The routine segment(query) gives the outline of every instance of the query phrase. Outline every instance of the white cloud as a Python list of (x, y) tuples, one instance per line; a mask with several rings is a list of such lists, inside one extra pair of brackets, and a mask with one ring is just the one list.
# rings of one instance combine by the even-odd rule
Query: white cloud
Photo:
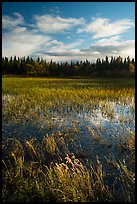
[(128, 40), (124, 42), (121, 42), (121, 46), (119, 46), (119, 48), (117, 52), (120, 52), (120, 55), (123, 56), (129, 56), (133, 58), (135, 58), (135, 40)]
[[(78, 40), (69, 44), (65, 44), (65, 43), (54, 40), (48, 43), (48, 47), (49, 45), (52, 47), (48, 48), (47, 49), (43, 54), (50, 56), (75, 56), (73, 55), (77, 56), (82, 54), (82, 52), (78, 49), (76, 48), (83, 43), (83, 40), (82, 39), (78, 39)], [(53, 46), (50, 45), (55, 45)]]
[(76, 47), (82, 44), (84, 41), (83, 39), (78, 39), (78, 40), (74, 42), (67, 45), (66, 44), (67, 49), (71, 49)]
[[(132, 58), (136, 57), (135, 56), (135, 41), (133, 40), (123, 41), (121, 42), (116, 40), (120, 38), (120, 36), (115, 36), (115, 40), (112, 38), (106, 39), (102, 39), (102, 41), (98, 41), (89, 47), (85, 49), (68, 49), (72, 47), (73, 47), (74, 43), (71, 44), (67, 46), (68, 45), (63, 44), (60, 46), (55, 46), (53, 47), (43, 55), (43, 58), (50, 59), (52, 59), (56, 61), (61, 61), (61, 59), (64, 61), (69, 60), (67, 61), (76, 60), (84, 60), (88, 59), (90, 61), (94, 61), (98, 58), (102, 59), (106, 57), (106, 56), (110, 57), (113, 56), (118, 57), (119, 55), (123, 57), (123, 58), (129, 56)], [(114, 43), (111, 45), (110, 41), (114, 40)]]
[(119, 42), (116, 40), (118, 40), (122, 37), (120, 35), (116, 35), (118, 36), (114, 36), (109, 38), (104, 38), (94, 42), (92, 45), (106, 46), (107, 45), (116, 45), (114, 46), (119, 45)]
[[(48, 53), (50, 57), (52, 53), (54, 56), (61, 55), (67, 56), (74, 55), (78, 55), (79, 51), (76, 47), (82, 44), (84, 40), (83, 39), (79, 39), (76, 41), (68, 44), (64, 44), (64, 43), (44, 34), (39, 33), (39, 30), (35, 28), (30, 30), (29, 30), (24, 26), (20, 26), (21, 21), (18, 21), (14, 19), (12, 19), (12, 29), (13, 27), (15, 28), (8, 31), (3, 32), (2, 41), (2, 56), (6, 56), (8, 57), (13, 56), (15, 55), (20, 57), (29, 55), (34, 56), (36, 52), (37, 53), (41, 54), (40, 53), (44, 52)], [(67, 19), (67, 22), (74, 23), (72, 19)], [(62, 22), (66, 21), (62, 19)]]
[(47, 15), (40, 16), (36, 15), (35, 14), (34, 18), (36, 22), (36, 25), (33, 25), (38, 29), (43, 32), (48, 33), (54, 33), (61, 32), (65, 30), (69, 30), (71, 28), (75, 26), (80, 25), (84, 23), (84, 19), (82, 18), (76, 19), (78, 18), (63, 18), (59, 16), (55, 16), (47, 14)]
[(120, 56), (124, 57), (131, 56), (129, 57), (134, 58), (135, 56), (135, 40), (129, 40), (125, 41), (116, 41), (112, 44), (106, 43), (103, 45), (102, 46), (102, 42), (98, 41), (95, 45), (95, 43), (90, 46), (90, 47), (86, 49), (82, 49), (81, 51), (85, 53), (84, 54), (88, 56), (92, 56), (94, 59), (99, 58), (104, 58), (106, 56), (110, 57), (113, 56)]
[(92, 22), (90, 23), (85, 25), (84, 28), (79, 28), (77, 32), (80, 33), (85, 32), (90, 33), (94, 33), (93, 37), (91, 38), (95, 39), (98, 38), (107, 37), (115, 35), (118, 35), (127, 31), (136, 25), (134, 25), (135, 23), (129, 19), (123, 19), (112, 22), (110, 22), (110, 19), (104, 18), (92, 18)]
[(4, 33), (2, 37), (2, 56), (6, 56), (8, 57), (13, 56), (15, 55), (20, 57), (25, 56), (31, 55), (36, 52), (44, 48), (43, 47), (50, 39), (51, 41), (51, 37), (43, 35), (33, 33), (33, 31), (29, 31), (24, 27), (17, 27), (13, 30), (12, 30), (9, 32)]
[(95, 42), (96, 43), (93, 43), (91, 47), (93, 47), (95, 49), (102, 50), (104, 54), (111, 56), (109, 55), (111, 54), (115, 55), (115, 54), (123, 56), (128, 56), (128, 55), (132, 57), (135, 57), (135, 40), (129, 40), (121, 41), (117, 41), (122, 37), (119, 35), (117, 36), (116, 36), (108, 38), (104, 38)]
[[(55, 45), (62, 46), (64, 45), (64, 43), (57, 40), (51, 40), (51, 41), (46, 43), (46, 47), (50, 48), (48, 47), (52, 47), (57, 46)], [(54, 46), (53, 46), (53, 45), (54, 45)]]
[[(94, 34), (93, 38), (96, 39), (88, 48), (82, 49), (79, 48), (80, 45), (84, 45), (84, 39), (78, 39), (73, 42), (71, 36), (71, 43), (62, 42), (48, 35), (53, 33), (58, 34), (69, 29), (74, 28), (74, 26), (80, 26), (85, 23), (83, 18), (75, 19), (77, 18), (62, 18), (58, 16), (49, 15), (37, 16), (35, 14), (36, 25), (25, 24), (24, 19), (19, 13), (14, 13), (15, 17), (3, 16), (2, 21), (2, 27), (4, 28), (2, 38), (2, 56), (10, 57), (15, 55), (20, 57), (27, 56), (33, 56), (37, 55), (41, 56), (47, 60), (51, 60), (52, 59), (57, 61), (76, 60), (84, 60), (86, 59), (91, 60), (95, 60), (98, 58), (103, 58), (107, 55), (108, 56), (116, 56), (120, 55), (123, 57), (128, 56), (135, 57), (135, 40), (131, 40), (121, 41), (122, 36), (118, 34), (126, 31), (135, 25), (129, 20), (126, 21), (125, 19), (117, 21), (110, 23), (110, 20), (101, 18), (93, 19), (92, 18), (93, 22), (85, 26), (85, 28), (79, 28), (79, 32), (83, 32), (85, 31), (91, 33), (93, 32)], [(70, 38), (67, 34), (67, 38), (70, 39)], [(102, 37), (102, 40), (97, 38)], [(73, 34), (75, 35), (74, 29)]]
[(13, 13), (15, 17), (15, 18), (4, 15), (2, 18), (2, 28), (7, 29), (12, 29), (19, 25), (25, 24), (24, 23), (24, 19), (20, 14), (16, 12), (17, 13)]

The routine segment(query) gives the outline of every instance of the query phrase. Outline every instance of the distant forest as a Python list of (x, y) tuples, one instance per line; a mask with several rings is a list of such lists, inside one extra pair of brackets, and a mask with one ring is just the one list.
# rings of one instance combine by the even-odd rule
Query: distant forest
[(112, 56), (110, 60), (109, 61), (107, 55), (105, 59), (97, 59), (96, 62), (92, 63), (87, 60), (74, 62), (72, 60), (69, 64), (67, 61), (65, 62), (60, 63), (51, 61), (49, 62), (39, 57), (35, 60), (32, 58), (28, 57), (18, 58), (16, 56), (9, 59), (7, 57), (3, 57), (2, 60), (2, 75), (14, 75), (31, 76), (38, 77), (36, 76), (46, 77), (52, 77), (54, 76), (59, 77), (76, 76), (107, 77), (124, 77), (133, 76), (134, 78), (135, 72), (135, 60), (128, 57), (123, 59), (120, 56), (116, 58)]

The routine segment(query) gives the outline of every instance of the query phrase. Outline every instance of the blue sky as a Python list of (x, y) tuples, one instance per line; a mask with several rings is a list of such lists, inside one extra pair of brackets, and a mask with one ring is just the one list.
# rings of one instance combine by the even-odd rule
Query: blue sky
[(135, 2), (2, 2), (2, 55), (8, 57), (17, 55), (18, 57), (29, 56), (35, 57), (39, 56), (50, 61), (51, 57), (55, 61), (83, 60), (87, 59), (91, 61), (100, 58), (105, 58), (105, 56), (119, 56), (125, 57), (130, 56), (131, 58), (135, 56)]

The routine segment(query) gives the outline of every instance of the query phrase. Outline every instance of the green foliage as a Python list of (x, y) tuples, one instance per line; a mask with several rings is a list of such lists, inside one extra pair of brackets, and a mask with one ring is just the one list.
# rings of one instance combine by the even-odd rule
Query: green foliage
[[(11, 56), (10, 62), (6, 57), (2, 59), (2, 74), (5, 75), (19, 75), (34, 76), (32, 77), (38, 76), (42, 76), (46, 77), (51, 76), (65, 77), (74, 76), (81, 76), (102, 77), (117, 77), (134, 76), (132, 71), (135, 66), (135, 63), (133, 58), (131, 61), (129, 57), (127, 57), (127, 61), (122, 59), (119, 55), (116, 59), (112, 57), (110, 61), (109, 63), (109, 61), (107, 55), (105, 59), (106, 60), (97, 58), (96, 63), (92, 63), (87, 60), (83, 62), (73, 62), (69, 63), (67, 62), (59, 63), (61, 64), (52, 61), (48, 62), (45, 60), (39, 58), (39, 56), (37, 60), (30, 59), (29, 57), (26, 58), (16, 59), (16, 55), (13, 60)], [(129, 73), (132, 72), (132, 74)]]
[(130, 63), (129, 66), (129, 70), (132, 74), (133, 73), (135, 72), (135, 65)]

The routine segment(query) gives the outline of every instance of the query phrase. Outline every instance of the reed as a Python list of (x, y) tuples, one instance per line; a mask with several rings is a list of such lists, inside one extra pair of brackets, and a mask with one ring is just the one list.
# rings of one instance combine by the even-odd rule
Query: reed
[[(14, 153), (11, 147), (9, 150), (10, 153), (8, 159), (6, 154), (3, 160), (3, 170), (2, 185), (3, 183), (2, 193), (3, 201), (6, 202), (24, 202), (24, 201), (28, 202), (41, 201), (48, 202), (52, 201), (61, 202), (96, 202), (103, 201), (107, 202), (118, 201), (118, 199), (126, 201), (134, 201), (134, 194), (135, 174), (133, 171), (129, 170), (125, 163), (121, 161), (114, 161), (117, 165), (117, 171), (121, 170), (119, 174), (116, 174), (120, 183), (119, 189), (123, 192), (118, 197), (119, 191), (115, 182), (110, 186), (106, 184), (107, 174), (104, 166), (101, 162), (99, 156), (95, 156), (96, 163), (92, 164), (90, 161), (90, 166), (88, 167), (81, 161), (75, 157), (74, 153), (70, 153), (63, 157), (58, 154), (58, 163), (56, 158), (51, 157), (49, 163), (46, 162), (44, 156), (47, 151), (43, 149), (43, 143), (48, 146), (55, 140), (51, 139), (46, 141), (44, 137), (41, 143), (36, 142), (35, 144), (29, 141), (24, 142), (24, 145), (20, 145), (20, 142), (17, 143), (17, 139), (14, 145)], [(39, 155), (42, 160), (34, 160), (34, 157), (29, 157), (30, 151), (35, 156)], [(24, 150), (21, 155), (17, 152), (20, 148)], [(109, 175), (115, 177), (114, 172), (110, 171)], [(48, 152), (51, 151), (51, 155), (54, 153), (53, 148), (50, 148)], [(26, 142), (27, 142), (27, 147), (31, 150), (25, 152), (26, 148)], [(6, 141), (7, 144), (9, 141)], [(56, 145), (57, 148), (57, 142)]]

